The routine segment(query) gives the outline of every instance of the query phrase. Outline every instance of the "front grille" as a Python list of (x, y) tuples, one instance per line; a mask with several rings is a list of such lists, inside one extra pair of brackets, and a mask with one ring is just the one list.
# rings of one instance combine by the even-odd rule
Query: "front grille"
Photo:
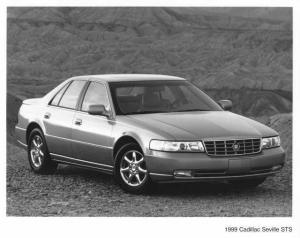
[(207, 154), (213, 156), (222, 156), (243, 155), (247, 155), (254, 154), (260, 152), (261, 148), (261, 139), (242, 139), (237, 140), (218, 140), (214, 141), (210, 140), (208, 141), (204, 141), (205, 146)]

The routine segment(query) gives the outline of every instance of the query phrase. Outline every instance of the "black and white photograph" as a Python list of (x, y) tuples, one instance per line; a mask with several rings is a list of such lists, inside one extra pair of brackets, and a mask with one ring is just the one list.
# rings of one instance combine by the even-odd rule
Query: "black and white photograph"
[[(70, 5), (54, 6), (32, 5), (6, 5), (6, 59), (6, 89), (2, 92), (6, 98), (6, 109), (5, 214), (7, 218), (36, 217), (119, 217), (123, 219), (152, 217), (219, 218), (294, 218), (293, 191), (293, 163), (297, 158), (293, 156), (293, 110), (293, 78), (294, 47), (293, 30), (295, 12), (293, 6), (225, 6), (154, 6), (123, 6), (120, 2), (120, 6)], [(249, 225), (241, 227), (232, 222), (221, 228), (223, 233), (278, 233), (296, 235), (295, 228), (286, 219), (285, 223), (268, 227)]]

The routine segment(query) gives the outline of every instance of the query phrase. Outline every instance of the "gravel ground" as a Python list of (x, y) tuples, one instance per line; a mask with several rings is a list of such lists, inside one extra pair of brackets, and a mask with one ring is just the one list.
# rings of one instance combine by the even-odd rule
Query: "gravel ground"
[(111, 176), (70, 166), (60, 166), (55, 175), (36, 175), (30, 171), (25, 150), (8, 143), (7, 170), (7, 216), (14, 216), (292, 216), (292, 181), (291, 162), (290, 157), (282, 172), (274, 177), (268, 178), (266, 182), (256, 189), (244, 191), (231, 188), (225, 184), (219, 183), (171, 184), (160, 185), (147, 195), (133, 195), (125, 193), (115, 184)]

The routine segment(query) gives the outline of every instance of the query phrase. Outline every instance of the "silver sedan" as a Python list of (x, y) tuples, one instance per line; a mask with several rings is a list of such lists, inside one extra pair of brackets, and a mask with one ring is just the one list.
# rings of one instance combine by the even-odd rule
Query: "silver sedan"
[(196, 87), (183, 78), (160, 75), (93, 75), (73, 77), (62, 83), (42, 98), (24, 100), (19, 112), (16, 133), (17, 141), (27, 149), (30, 166), (35, 173), (54, 173), (58, 163), (74, 165), (97, 170), (114, 175), (115, 179), (126, 192), (140, 193), (146, 190), (152, 182), (184, 182), (210, 180), (225, 180), (236, 186), (249, 187), (257, 186), (264, 181), (266, 177), (280, 171), (284, 164), (285, 154), (280, 144), (280, 139), (276, 131), (255, 121), (230, 112), (232, 105), (230, 100), (222, 100), (217, 103)]

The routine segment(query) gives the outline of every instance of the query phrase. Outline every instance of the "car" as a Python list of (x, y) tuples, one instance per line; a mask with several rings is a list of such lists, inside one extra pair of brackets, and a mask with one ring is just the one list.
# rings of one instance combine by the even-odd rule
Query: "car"
[(55, 172), (59, 163), (68, 164), (101, 171), (113, 175), (118, 184), (127, 192), (136, 193), (143, 193), (154, 183), (214, 181), (224, 181), (241, 188), (249, 188), (257, 186), (263, 182), (267, 176), (273, 175), (283, 168), (286, 154), (280, 144), (280, 138), (276, 131), (256, 121), (231, 112), (232, 104), (231, 100), (221, 100), (217, 103), (201, 90), (186, 79), (173, 76), (146, 74), (116, 74), (114, 75), (90, 75), (73, 77), (63, 82), (43, 97), (24, 100), (19, 110), (18, 121), (15, 130), (18, 142), (27, 149), (29, 162), (32, 170), (40, 174), (50, 174)]

